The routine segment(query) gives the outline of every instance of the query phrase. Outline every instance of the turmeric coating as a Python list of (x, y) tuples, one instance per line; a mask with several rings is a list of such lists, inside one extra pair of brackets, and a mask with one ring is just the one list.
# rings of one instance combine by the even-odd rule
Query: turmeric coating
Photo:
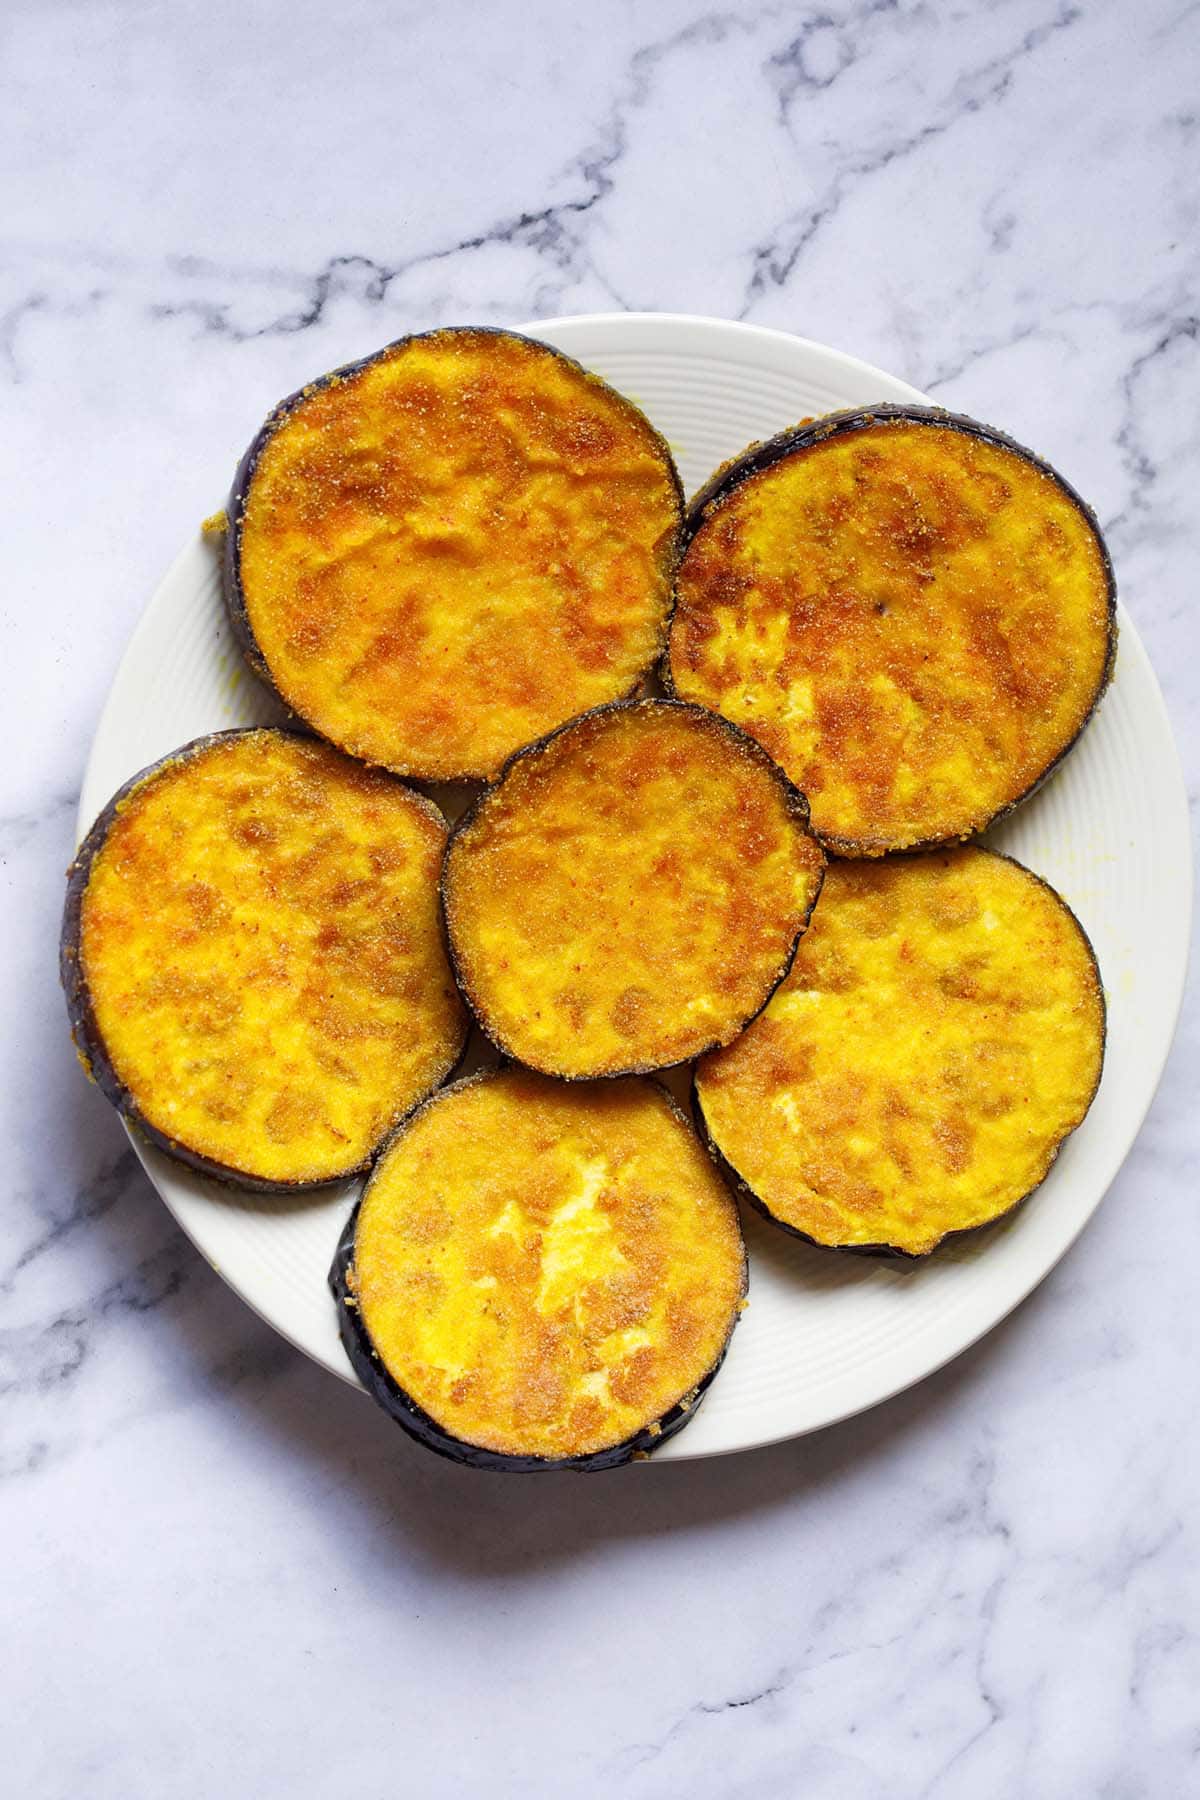
[(355, 1232), (351, 1291), (372, 1345), (392, 1379), (445, 1430), (468, 1443), (507, 1454), (556, 1458), (586, 1454), (622, 1442), (656, 1421), (695, 1391), (723, 1354), (745, 1290), (744, 1253), (735, 1205), (691, 1128), (660, 1086), (642, 1079), (569, 1088), (516, 1068), (459, 1083), (436, 1095), (407, 1123), (384, 1154), (366, 1190)]
[(139, 1117), (176, 1146), (229, 1172), (280, 1185), (317, 1183), (360, 1169), (394, 1122), (450, 1070), (465, 1041), (466, 1016), (444, 957), (436, 885), (447, 828), (434, 807), (391, 777), (358, 766), (318, 741), (265, 728), (224, 735), (165, 761), (121, 798), (87, 872), (80, 912), (80, 966), (100, 1047)]
[(231, 603), (270, 679), (289, 706), (329, 740), (367, 761), (431, 780), (493, 774), (510, 753), (582, 710), (630, 694), (664, 649), (682, 518), (681, 492), (668, 450), (639, 411), (607, 385), (549, 347), (509, 333), (463, 328), (412, 337), (311, 389), (267, 423), (237, 523)]
[(820, 888), (824, 856), (807, 829), (803, 801), (752, 741), (709, 713), (676, 703), (644, 701), (592, 713), (519, 757), (456, 832), (447, 855), (443, 891), (451, 944), (462, 986), (485, 1029), (507, 1053), (544, 1072), (572, 1077), (606, 1075), (668, 1066), (730, 1039), (760, 1007), (785, 972)]
[(674, 691), (733, 718), (761, 742), (809, 797), (815, 834), (835, 852), (857, 856), (951, 841), (973, 834), (1031, 789), (1080, 733), (1108, 675), (1113, 641), (1109, 571), (1097, 529), (1081, 505), (1045, 467), (966, 429), (924, 422), (878, 420), (815, 439), (745, 478), (706, 510), (682, 561), (668, 658)]
[(1081, 1122), (1094, 1096), (1102, 1065), (1106, 1008), (1091, 947), (1072, 912), (1047, 885), (1017, 863), (976, 846), (886, 861), (830, 864), (820, 905), (789, 977), (741, 1039), (698, 1064), (697, 1099), (711, 1139), (765, 1210), (779, 1222), (823, 1246), (889, 1246), (915, 1256), (930, 1251), (947, 1234), (979, 1226), (1007, 1212), (1043, 1180), (1063, 1138)]

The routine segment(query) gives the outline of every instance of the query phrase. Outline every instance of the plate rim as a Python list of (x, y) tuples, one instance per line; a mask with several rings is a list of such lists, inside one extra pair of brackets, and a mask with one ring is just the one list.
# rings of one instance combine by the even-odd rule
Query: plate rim
[[(902, 1365), (894, 1379), (864, 1383), (870, 1360), (842, 1378), (850, 1392), (818, 1420), (799, 1426), (785, 1425), (776, 1432), (759, 1427), (741, 1442), (691, 1448), (686, 1432), (668, 1454), (648, 1461), (698, 1461), (771, 1446), (832, 1426), (881, 1405), (938, 1372), (987, 1336), (1020, 1306), (1068, 1253), (1103, 1202), (1130, 1153), (1157, 1094), (1176, 1037), (1187, 981), (1194, 900), (1194, 874), (1191, 856), (1180, 858), (1180, 886), (1176, 896), (1180, 951), (1171, 960), (1171, 991), (1163, 996), (1163, 1015), (1169, 1013), (1142, 1109), (1129, 1119), (1097, 1193), (1047, 1256), (1040, 1254), (1029, 1271), (1019, 1272), (999, 1311), (989, 1306), (979, 1326), (954, 1337), (950, 1347), (930, 1358), (921, 1355), (917, 1373)], [(510, 328), (526, 335), (649, 327), (752, 341), (783, 356), (808, 353), (843, 374), (906, 390), (913, 404), (940, 405), (906, 381), (850, 353), (787, 330), (697, 313), (636, 311), (568, 314), (523, 322)], [(164, 598), (203, 543), (200, 531), (186, 541), (160, 577), (122, 649), (95, 724), (82, 777), (76, 820), (77, 843), (84, 837), (108, 791), (99, 789), (97, 770), (105, 742), (124, 712), (120, 691), (123, 675), (155, 628), (155, 617)], [(122, 1119), (129, 1140), (159, 1197), (192, 1244), (239, 1299), (296, 1350), (353, 1389), (365, 1393), (347, 1362), (344, 1369), (326, 1360), (268, 1312), (248, 1290), (214, 1262), (157, 1178), (155, 1166), (168, 1161)], [(1137, 627), (1118, 596), (1119, 656), (1134, 659), (1170, 764), (1165, 773), (1190, 848), (1186, 779), (1166, 700)], [(857, 1390), (869, 1384), (869, 1396)]]

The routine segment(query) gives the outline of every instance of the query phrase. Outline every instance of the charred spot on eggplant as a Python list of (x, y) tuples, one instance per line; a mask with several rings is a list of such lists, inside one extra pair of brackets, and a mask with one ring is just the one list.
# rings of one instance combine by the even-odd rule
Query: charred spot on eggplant
[(647, 699), (599, 709), (520, 753), (456, 826), (446, 853), (442, 889), (452, 960), (461, 986), (483, 1029), (505, 1053), (545, 1073), (572, 1079), (638, 1073), (679, 1063), (736, 1035), (785, 976), (820, 889), (825, 857), (808, 831), (805, 800), (751, 738), (700, 707)]
[(128, 782), (95, 822), (69, 872), (60, 964), (73, 1032), (81, 1057), (110, 1101), (143, 1135), (178, 1159), (217, 1178), (268, 1191), (311, 1187), (361, 1171), (398, 1120), (452, 1070), (465, 1044), (468, 1021), (446, 959), (436, 891), (447, 825), (433, 804), (390, 776), (362, 767), (316, 739), (276, 729), (247, 729), (198, 739)]
[(404, 1122), (381, 1156), (338, 1247), (330, 1276), (344, 1346), (367, 1391), (421, 1444), (459, 1462), (493, 1470), (603, 1469), (651, 1452), (688, 1421), (721, 1362), (746, 1294), (746, 1261), (736, 1207), (711, 1159), (666, 1091), (649, 1080), (567, 1086), (514, 1067), (467, 1078), (439, 1091)]
[(241, 463), (230, 499), (224, 585), (233, 623), (251, 662), (295, 714), (344, 750), (395, 772), (435, 781), (492, 775), (512, 751), (580, 712), (631, 693), (661, 656), (666, 639), (683, 518), (682, 489), (667, 446), (636, 407), (599, 378), (548, 345), (506, 331), (456, 327), (410, 337), (313, 384), (276, 407)]
[(1097, 1090), (1103, 1061), (1106, 1005), (1091, 945), (1073, 912), (1046, 883), (1010, 858), (973, 846), (919, 856), (830, 864), (820, 908), (786, 981), (742, 1039), (698, 1064), (694, 1088), (697, 1115), (712, 1147), (755, 1205), (778, 1225), (819, 1245), (912, 1257), (925, 1255), (946, 1237), (985, 1225), (1011, 1210), (1043, 1181), (1065, 1137), (1081, 1123)]
[(821, 419), (753, 447), (718, 473), (692, 503), (664, 677), (672, 691), (728, 715), (759, 739), (810, 799), (814, 832), (828, 848), (842, 856), (868, 856), (961, 840), (983, 829), (1035, 789), (1078, 738), (1109, 679), (1115, 653), (1115, 583), (1096, 518), (1074, 490), (1045, 462), (990, 427), (933, 409), (883, 405)]

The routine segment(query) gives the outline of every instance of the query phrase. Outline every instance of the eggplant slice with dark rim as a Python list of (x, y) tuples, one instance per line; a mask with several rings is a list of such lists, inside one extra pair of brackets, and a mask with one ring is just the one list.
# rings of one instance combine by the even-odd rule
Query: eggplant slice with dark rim
[(433, 1095), (406, 1120), (383, 1152), (343, 1235), (330, 1274), (343, 1344), (366, 1391), (417, 1441), (454, 1461), (493, 1471), (604, 1470), (649, 1453), (687, 1423), (719, 1367), (746, 1296), (746, 1262), (737, 1209), (711, 1158), (666, 1090), (648, 1079), (569, 1086), (513, 1067), (467, 1077)]
[(448, 828), (434, 804), (390, 776), (364, 767), (306, 734), (255, 728), (214, 734), (181, 748), (128, 782), (98, 817), (69, 872), (60, 969), (80, 1058), (112, 1104), (151, 1142), (194, 1169), (239, 1185), (272, 1192), (311, 1187), (363, 1171), (394, 1124), (450, 1072), (463, 1051), (469, 1023), (446, 960), (436, 889)]
[(825, 857), (809, 831), (805, 800), (753, 739), (709, 711), (677, 702), (647, 699), (598, 709), (517, 754), (453, 830), (441, 886), (452, 960), (461, 988), (485, 1032), (504, 1053), (545, 1073), (573, 1080), (643, 1072), (674, 1065), (735, 1037), (785, 976), (820, 890)]
[(1008, 857), (971, 845), (918, 856), (830, 864), (820, 906), (787, 980), (741, 1039), (697, 1064), (694, 1083), (695, 1114), (708, 1142), (744, 1195), (775, 1224), (818, 1245), (910, 1258), (925, 1256), (947, 1237), (985, 1225), (1012, 1210), (1043, 1181), (1064, 1139), (1083, 1121), (1098, 1087), (1104, 1055), (1105, 1001), (1095, 954), (1075, 914), (1047, 883)]
[(691, 504), (664, 678), (670, 691), (729, 716), (760, 741), (808, 796), (815, 835), (838, 855), (858, 857), (958, 841), (979, 832), (1035, 790), (1081, 734), (1111, 674), (1116, 647), (1115, 577), (1095, 516), (1071, 486), (1043, 460), (994, 429), (936, 409), (881, 405), (817, 419), (750, 448), (716, 474)]
[(347, 752), (400, 774), (437, 781), (488, 777), (520, 746), (595, 705), (630, 695), (659, 660), (665, 646), (683, 521), (683, 491), (667, 445), (631, 401), (553, 347), (511, 332), (464, 326), (411, 336), (313, 383), (275, 408), (239, 466), (229, 504), (223, 583), (234, 628), (252, 665), (294, 713)]

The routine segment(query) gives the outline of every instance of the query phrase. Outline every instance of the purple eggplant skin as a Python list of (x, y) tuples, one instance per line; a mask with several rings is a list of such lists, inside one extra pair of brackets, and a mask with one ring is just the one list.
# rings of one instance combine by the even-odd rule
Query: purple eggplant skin
[[(1079, 493), (1049, 462), (998, 429), (941, 408), (881, 402), (870, 406), (834, 412), (787, 429), (769, 439), (754, 443), (719, 467), (689, 502), (685, 523), (684, 552), (708, 517), (746, 480), (769, 469), (784, 458), (832, 438), (878, 425), (913, 423), (934, 426), (973, 437), (1017, 456), (1049, 478), (1081, 513), (1095, 537), (1106, 581), (1107, 655), (1093, 699), (1073, 738), (1025, 790), (981, 823), (969, 836), (974, 837), (989, 829), (1034, 795), (1060, 766), (1087, 728), (1111, 682), (1118, 648), (1117, 587), (1111, 557), (1096, 513)], [(864, 854), (858, 843), (828, 835), (821, 840), (829, 854), (854, 857)], [(675, 695), (669, 640), (659, 667), (659, 678), (668, 695)], [(909, 855), (945, 847), (950, 840), (936, 837), (887, 853)]]
[(778, 1230), (821, 1251), (839, 1256), (855, 1255), (910, 1268), (927, 1263), (945, 1244), (975, 1235), (1010, 1217), (1034, 1195), (1048, 1176), (1062, 1148), (1090, 1111), (1102, 1078), (1107, 1042), (1107, 1006), (1099, 963), (1090, 937), (1075, 913), (1050, 882), (1007, 853), (989, 848), (989, 853), (1015, 865), (1045, 888), (1072, 916), (1093, 967), (1101, 1010), (1101, 1045), (1096, 1081), (1079, 1123), (1059, 1139), (1042, 1178), (995, 1217), (975, 1226), (948, 1232), (927, 1251), (913, 1252), (891, 1244), (827, 1245), (776, 1216), (727, 1157), (716, 1140), (703, 1109), (695, 1069), (690, 1084), (691, 1111), (695, 1129), (733, 1192)]
[(616, 394), (628, 410), (644, 424), (660, 453), (674, 490), (680, 523), (668, 568), (671, 579), (670, 606), (664, 622), (664, 658), (674, 609), (674, 580), (685, 543), (685, 494), (669, 444), (633, 402), (570, 356), (544, 341), (499, 326), (442, 326), (401, 338), (362, 358), (320, 376), (278, 403), (271, 411), (238, 464), (226, 507), (227, 524), (222, 563), (223, 594), (233, 634), (250, 668), (291, 712), (290, 702), (279, 692), (250, 622), (241, 575), (241, 545), (246, 506), (259, 459), (276, 431), (297, 408), (324, 388), (352, 378), (413, 340), (464, 334), (508, 339), (550, 353), (589, 382)]
[[(265, 1180), (193, 1151), (161, 1131), (144, 1116), (113, 1065), (96, 1017), (82, 964), (81, 942), (82, 906), (92, 866), (124, 801), (134, 790), (168, 766), (190, 759), (218, 742), (267, 730), (312, 741), (313, 734), (305, 728), (251, 726), (227, 729), (202, 736), (167, 754), (126, 781), (101, 811), (80, 846), (67, 873), (67, 891), (60, 942), (60, 974), (72, 1036), (80, 1060), (86, 1072), (136, 1136), (192, 1170), (228, 1186), (266, 1194), (284, 1195), (314, 1192), (339, 1181), (367, 1173), (377, 1152), (355, 1166), (318, 1181)], [(440, 810), (425, 795), (416, 796), (444, 824)], [(444, 1078), (450, 1080), (466, 1052), (466, 1036), (457, 1059)]]
[[(648, 1458), (658, 1447), (688, 1424), (723, 1363), (742, 1308), (736, 1308), (719, 1356), (694, 1387), (662, 1417), (616, 1445), (575, 1457), (551, 1458), (501, 1453), (473, 1444), (449, 1432), (420, 1407), (388, 1371), (373, 1346), (354, 1294), (354, 1247), (359, 1214), (366, 1189), (342, 1229), (327, 1280), (336, 1305), (340, 1338), (354, 1371), (365, 1391), (395, 1423), (426, 1449), (463, 1466), (497, 1473), (598, 1472)], [(392, 1140), (409, 1127), (419, 1113), (449, 1089), (444, 1089), (420, 1102), (398, 1126), (378, 1154), (380, 1164)], [(484, 1069), (451, 1084), (455, 1090), (485, 1080), (493, 1071)], [(743, 1241), (742, 1306), (748, 1289), (748, 1262)], [(690, 1121), (665, 1088), (674, 1114), (690, 1127)]]
[[(460, 964), (450, 926), (447, 899), (447, 874), (452, 847), (519, 761), (542, 754), (555, 739), (592, 717), (631, 710), (650, 705), (694, 713), (719, 726), (741, 750), (747, 753), (769, 771), (784, 792), (787, 812), (811, 835), (808, 799), (757, 740), (734, 722), (695, 703), (672, 698), (640, 697), (606, 703), (580, 714), (513, 753), (452, 826), (444, 854), (439, 889), (443, 923), (443, 935), (453, 976), (471, 1015), (488, 1041), (507, 1059), (511, 1053), (494, 1032), (472, 993), (465, 970)], [(620, 1080), (628, 1077), (660, 1074), (672, 1067), (679, 1068), (722, 1045), (715, 1041), (675, 1064), (641, 1064), (593, 1075), (581, 1075), (552, 1070), (539, 1070), (565, 1082)], [(757, 1008), (738, 1024), (736, 1036), (757, 1018), (790, 972), (801, 941), (818, 902), (824, 878), (824, 867), (807, 911), (782, 962), (779, 973)]]

